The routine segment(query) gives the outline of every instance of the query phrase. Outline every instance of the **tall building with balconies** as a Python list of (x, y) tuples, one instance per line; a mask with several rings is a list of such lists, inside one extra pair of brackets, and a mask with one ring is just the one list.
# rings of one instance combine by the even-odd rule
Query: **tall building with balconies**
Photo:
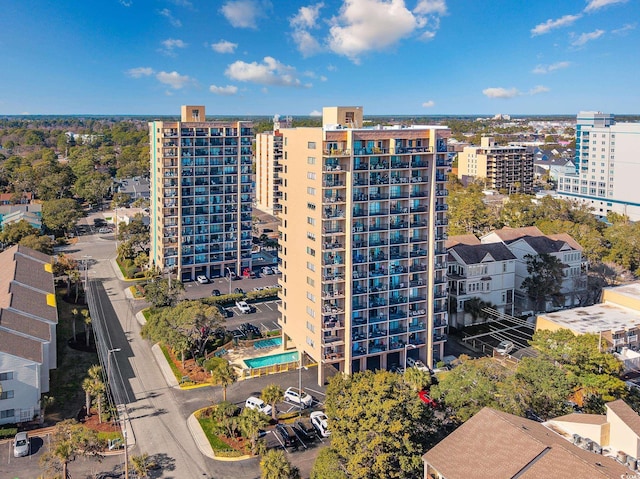
[(420, 125), (364, 128), (362, 107), (332, 107), (323, 109), (323, 127), (283, 129), (283, 184), (281, 240), (282, 276), (281, 322), (286, 348), (292, 344), (302, 353), (319, 363), (318, 382), (323, 383), (327, 365), (348, 374), (368, 369), (388, 369), (395, 364), (404, 366), (407, 355), (420, 359), (430, 366), (443, 357), (447, 323), (446, 258), (447, 203), (446, 198), (447, 139), (451, 133), (446, 127)]
[(534, 158), (533, 151), (529, 151), (526, 147), (514, 146), (498, 146), (492, 137), (481, 137), (481, 147), (473, 146), (466, 147), (458, 155), (458, 178), (468, 177), (485, 179), (487, 188), (499, 190), (504, 190), (509, 193), (524, 193), (529, 194), (533, 193), (533, 180)]
[(206, 121), (204, 106), (181, 106), (181, 121), (154, 121), (149, 123), (151, 167), (151, 202), (150, 213), (151, 235), (150, 262), (154, 267), (177, 271), (177, 277), (184, 281), (194, 280), (199, 275), (214, 277), (232, 272), (240, 274), (243, 269), (251, 266), (251, 215), (252, 211), (251, 176), (253, 130), (251, 121)]
[(557, 192), (559, 197), (578, 201), (591, 208), (594, 215), (604, 219), (611, 212), (626, 215), (633, 221), (640, 221), (640, 201), (638, 197), (636, 180), (640, 174), (640, 162), (637, 155), (640, 150), (640, 123), (616, 123), (612, 114), (590, 111), (578, 113), (576, 125), (576, 147), (574, 160), (575, 172), (567, 173), (559, 176)]
[(256, 135), (256, 152), (255, 156), (256, 162), (256, 207), (261, 210), (273, 215), (279, 216), (282, 209), (280, 201), (283, 195), (281, 174), (282, 170), (282, 147), (283, 137), (279, 130), (282, 128), (290, 128), (292, 123), (291, 117), (287, 117), (281, 120), (277, 114), (274, 118), (274, 130), (269, 132), (260, 133)]

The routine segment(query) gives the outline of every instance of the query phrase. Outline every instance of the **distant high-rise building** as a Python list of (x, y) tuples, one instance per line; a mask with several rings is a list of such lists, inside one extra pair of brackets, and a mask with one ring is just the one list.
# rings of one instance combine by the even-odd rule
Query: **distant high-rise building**
[(241, 274), (242, 270), (251, 267), (251, 227), (252, 220), (251, 175), (253, 130), (251, 121), (205, 121), (205, 106), (181, 106), (181, 121), (154, 121), (149, 123), (151, 164), (151, 205), (150, 210), (151, 237), (150, 260), (154, 267), (176, 270), (178, 278), (184, 281), (194, 280), (199, 275), (210, 277), (232, 273)]
[(504, 190), (508, 193), (525, 193), (529, 194), (533, 192), (533, 152), (524, 147), (516, 146), (498, 146), (492, 137), (481, 137), (481, 146), (469, 146), (464, 148), (462, 152), (458, 154), (458, 178), (468, 177), (485, 179), (487, 188), (499, 190)]
[(281, 322), (286, 347), (292, 343), (303, 353), (319, 363), (318, 382), (324, 382), (325, 367), (330, 366), (348, 374), (368, 369), (390, 369), (393, 365), (404, 366), (407, 355), (430, 366), (443, 357), (447, 326), (446, 255), (447, 206), (446, 199), (447, 139), (451, 133), (446, 127), (420, 125), (364, 128), (362, 107), (332, 107), (323, 109), (323, 127), (281, 129), (283, 144), (281, 254), (282, 263)]
[(291, 116), (281, 120), (277, 114), (274, 118), (274, 131), (256, 134), (256, 207), (261, 210), (274, 215), (279, 216), (282, 208), (280, 201), (282, 197), (282, 180), (281, 176), (282, 168), (282, 135), (279, 130), (282, 128), (290, 128), (292, 124)]
[(640, 175), (640, 123), (616, 123), (613, 115), (599, 112), (585, 111), (578, 114), (576, 126), (575, 172), (559, 176), (557, 192), (561, 198), (576, 199), (592, 208), (595, 215), (601, 218), (606, 217), (609, 212), (613, 212), (626, 215), (633, 221), (640, 221), (640, 198), (638, 194), (637, 179)]

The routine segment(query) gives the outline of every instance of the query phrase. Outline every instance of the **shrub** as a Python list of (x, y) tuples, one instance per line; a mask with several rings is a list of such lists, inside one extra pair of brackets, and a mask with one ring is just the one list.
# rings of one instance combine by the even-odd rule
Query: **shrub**
[(6, 427), (4, 428), (0, 428), (0, 439), (12, 438), (16, 435), (18, 431), (18, 427)]

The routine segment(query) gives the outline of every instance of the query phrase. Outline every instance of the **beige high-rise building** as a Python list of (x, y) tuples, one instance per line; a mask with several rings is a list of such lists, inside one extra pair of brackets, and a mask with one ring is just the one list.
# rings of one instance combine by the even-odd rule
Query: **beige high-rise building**
[(504, 190), (508, 193), (533, 193), (533, 151), (528, 151), (526, 147), (510, 146), (498, 146), (493, 137), (481, 137), (481, 147), (473, 146), (466, 147), (458, 155), (458, 178), (469, 177), (486, 179), (486, 187), (491, 189)]
[(204, 106), (181, 106), (181, 121), (154, 121), (149, 123), (151, 164), (151, 189), (150, 194), (151, 238), (150, 261), (153, 266), (175, 270), (178, 278), (184, 281), (194, 280), (200, 275), (211, 277), (233, 273), (240, 274), (244, 268), (251, 268), (251, 215), (252, 211), (251, 176), (253, 128), (251, 122), (237, 121), (206, 121)]
[(318, 382), (324, 382), (326, 367), (330, 365), (347, 374), (368, 369), (389, 369), (393, 364), (404, 367), (407, 355), (431, 366), (444, 355), (447, 322), (446, 301), (446, 253), (445, 244), (447, 224), (446, 183), (447, 139), (451, 133), (446, 127), (420, 125), (364, 128), (362, 107), (333, 107), (323, 109), (323, 127), (283, 129), (283, 184), (281, 240), (282, 275), (281, 320), (286, 347), (294, 346), (318, 364)]
[(256, 194), (255, 196), (257, 208), (272, 215), (279, 216), (282, 208), (280, 201), (282, 197), (282, 180), (281, 176), (282, 168), (282, 134), (279, 130), (282, 128), (290, 128), (292, 123), (291, 117), (287, 117), (281, 120), (277, 114), (274, 118), (274, 130), (269, 132), (260, 133), (256, 135), (256, 151), (255, 155), (256, 163)]

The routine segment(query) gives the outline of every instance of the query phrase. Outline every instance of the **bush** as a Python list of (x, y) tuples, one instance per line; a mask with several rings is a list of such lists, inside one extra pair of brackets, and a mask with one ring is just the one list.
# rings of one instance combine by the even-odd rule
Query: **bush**
[(245, 298), (245, 294), (234, 293), (218, 296), (214, 296), (206, 298), (200, 299), (204, 304), (215, 305), (228, 305), (233, 304), (237, 301), (243, 300)]
[(18, 427), (6, 427), (4, 428), (0, 428), (0, 439), (12, 438), (16, 435), (18, 431)]
[(247, 301), (253, 301), (266, 299), (273, 298), (277, 298), (280, 288), (268, 288), (270, 289), (265, 289), (257, 291), (250, 291), (246, 293), (246, 297)]

